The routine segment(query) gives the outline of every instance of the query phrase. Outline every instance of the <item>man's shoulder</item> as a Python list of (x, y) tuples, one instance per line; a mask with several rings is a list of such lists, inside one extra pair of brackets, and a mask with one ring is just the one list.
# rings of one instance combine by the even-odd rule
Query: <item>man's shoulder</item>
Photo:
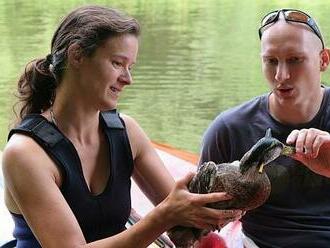
[(252, 119), (257, 115), (258, 115), (267, 111), (267, 94), (265, 94), (256, 97), (240, 104), (227, 110), (226, 110), (218, 115), (216, 119), (221, 120), (231, 120), (236, 121), (234, 120), (240, 119), (238, 120)]
[(249, 129), (256, 121), (261, 120), (264, 122), (268, 122), (268, 110), (267, 106), (268, 98), (267, 99), (268, 94), (264, 94), (256, 97), (243, 103), (239, 105), (224, 111), (219, 114), (211, 123), (208, 128), (206, 132), (206, 136), (222, 133), (222, 135), (225, 133), (238, 133), (244, 130)]
[[(244, 102), (237, 106), (229, 109), (219, 114), (209, 126), (204, 135), (203, 142), (202, 157), (201, 161), (205, 161), (210, 160), (219, 162), (232, 161), (242, 158), (241, 157), (249, 148), (254, 141), (252, 133), (255, 129), (254, 122), (262, 120), (262, 126), (263, 122), (267, 122), (268, 118), (264, 118), (267, 111), (268, 94), (265, 94)], [(250, 136), (252, 141), (248, 141), (246, 136)], [(244, 142), (241, 140), (244, 138)]]
[(330, 94), (330, 87), (326, 85), (322, 84), (322, 88), (323, 86), (325, 90), (325, 94), (328, 95)]
[(326, 119), (329, 119), (330, 117), (330, 113), (329, 109), (330, 103), (330, 87), (323, 84), (322, 85), (323, 89), (324, 87), (324, 93), (322, 103), (320, 107), (319, 113), (322, 113), (323, 116), (325, 114), (328, 118)]

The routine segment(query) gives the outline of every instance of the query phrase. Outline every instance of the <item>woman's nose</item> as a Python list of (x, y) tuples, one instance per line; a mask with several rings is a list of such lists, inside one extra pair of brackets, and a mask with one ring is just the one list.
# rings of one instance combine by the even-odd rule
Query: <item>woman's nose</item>
[(132, 72), (128, 69), (123, 69), (121, 74), (120, 77), (120, 81), (126, 84), (131, 84), (133, 81), (131, 73)]

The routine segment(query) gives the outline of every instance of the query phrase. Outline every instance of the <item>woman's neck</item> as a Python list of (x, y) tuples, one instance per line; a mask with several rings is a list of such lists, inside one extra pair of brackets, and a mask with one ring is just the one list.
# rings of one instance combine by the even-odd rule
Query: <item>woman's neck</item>
[(51, 108), (47, 112), (50, 120), (54, 119), (57, 126), (70, 140), (78, 142), (82, 144), (86, 143), (90, 143), (97, 135), (99, 131), (99, 111), (91, 107), (89, 103), (86, 99), (82, 99), (79, 95), (74, 94), (70, 95), (66, 92), (65, 94), (61, 94), (61, 92), (57, 92), (55, 100)]

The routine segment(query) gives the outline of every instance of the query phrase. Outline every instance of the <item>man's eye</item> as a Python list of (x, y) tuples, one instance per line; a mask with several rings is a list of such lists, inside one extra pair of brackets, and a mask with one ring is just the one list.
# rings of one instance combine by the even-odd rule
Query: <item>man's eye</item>
[(304, 60), (302, 58), (296, 57), (291, 57), (293, 58), (289, 58), (288, 61), (291, 65), (292, 64), (300, 63)]
[(267, 58), (263, 61), (267, 64), (273, 65), (277, 65), (278, 62), (277, 59), (273, 58)]

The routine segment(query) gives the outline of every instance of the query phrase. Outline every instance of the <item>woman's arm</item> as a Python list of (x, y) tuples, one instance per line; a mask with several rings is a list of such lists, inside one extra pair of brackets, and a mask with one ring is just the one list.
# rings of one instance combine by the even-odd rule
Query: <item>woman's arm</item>
[(6, 189), (13, 201), (7, 202), (7, 206), (9, 210), (17, 213), (22, 214), (36, 237), (43, 247), (74, 247), (85, 243), (83, 234), (75, 217), (59, 189), (60, 179), (59, 172), (53, 162), (42, 149), (31, 138), (16, 134), (12, 136), (3, 153), (3, 157), (2, 166)]
[(158, 237), (162, 233), (166, 230), (166, 225), (162, 217), (166, 211), (166, 207), (160, 207), (138, 223), (126, 231), (114, 236), (88, 244), (86, 244), (83, 234), (75, 217), (59, 189), (60, 179), (60, 175), (56, 167), (52, 161), (40, 147), (31, 139), (25, 136), (19, 135), (14, 135), (6, 147), (3, 154), (3, 168), (5, 183), (9, 193), (13, 200), (7, 208), (12, 211), (23, 215), (29, 226), (40, 243), (44, 247), (99, 247), (145, 247)]
[(148, 137), (147, 136), (135, 120), (125, 115), (122, 115), (126, 125), (131, 147), (134, 161), (134, 170), (133, 177), (135, 181), (146, 196), (151, 200), (154, 205), (156, 205), (166, 198), (169, 193), (174, 186), (174, 179), (168, 171), (157, 153), (153, 147)]
[(189, 193), (186, 186), (190, 179), (191, 175), (177, 182), (168, 196), (143, 219), (122, 233), (87, 244), (77, 221), (60, 190), (61, 178), (56, 166), (41, 148), (30, 138), (17, 134), (12, 136), (3, 154), (3, 169), (6, 189), (14, 201), (8, 206), (9, 210), (16, 208), (24, 217), (35, 236), (43, 247), (49, 248), (56, 247), (70, 248), (75, 247), (98, 247), (102, 248), (111, 247), (123, 247), (127, 248), (146, 247), (165, 231), (176, 225), (196, 226), (202, 228), (211, 228), (216, 225), (224, 218), (237, 216), (241, 212), (223, 211), (205, 208), (204, 203), (223, 200), (227, 198), (225, 194), (219, 193), (200, 195)]
[[(210, 223), (216, 218), (217, 222), (213, 227), (217, 225), (221, 226), (235, 219), (239, 218), (242, 213), (240, 210), (232, 210), (228, 211), (205, 208), (204, 204), (214, 201), (221, 201), (231, 199), (224, 193), (204, 195), (200, 195), (189, 193), (187, 187), (193, 175), (189, 175), (184, 179), (174, 184), (174, 180), (166, 168), (153, 147), (148, 137), (134, 120), (127, 116), (123, 116), (128, 132), (135, 164), (134, 174), (134, 178), (142, 190), (156, 206), (160, 201), (163, 204), (169, 202), (168, 207), (168, 211), (164, 217), (175, 218), (171, 221), (177, 224), (202, 228), (211, 229)], [(214, 213), (218, 214), (215, 216), (208, 216), (208, 214), (212, 215)]]

